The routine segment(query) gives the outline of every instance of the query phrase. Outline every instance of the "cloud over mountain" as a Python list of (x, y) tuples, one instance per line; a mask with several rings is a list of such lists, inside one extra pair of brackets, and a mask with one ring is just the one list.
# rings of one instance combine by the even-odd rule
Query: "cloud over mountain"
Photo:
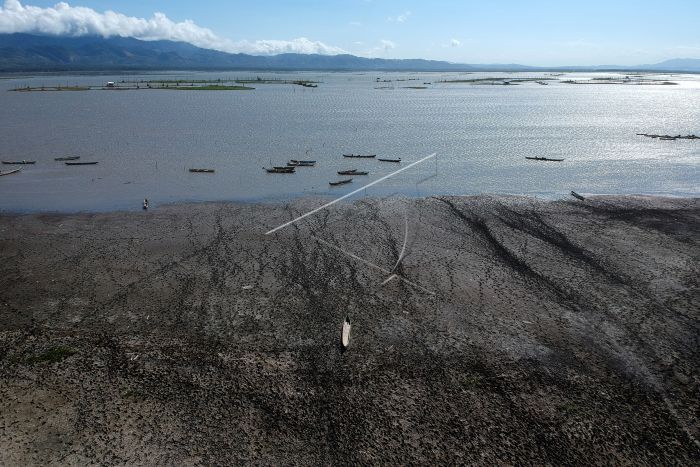
[(87, 7), (75, 7), (63, 2), (58, 3), (52, 7), (44, 8), (22, 4), (19, 0), (5, 0), (4, 6), (0, 8), (0, 33), (28, 33), (61, 36), (78, 36), (95, 35), (105, 37), (130, 37), (142, 40), (166, 40), (186, 42), (199, 47), (233, 53), (244, 53), (260, 55), (271, 55), (283, 53), (295, 53), (331, 55), (345, 53), (342, 49), (304, 38), (289, 40), (281, 40), (233, 41), (219, 36), (209, 29), (199, 26), (192, 21), (174, 22), (164, 14), (157, 12), (150, 19), (127, 16), (113, 11), (101, 13)]

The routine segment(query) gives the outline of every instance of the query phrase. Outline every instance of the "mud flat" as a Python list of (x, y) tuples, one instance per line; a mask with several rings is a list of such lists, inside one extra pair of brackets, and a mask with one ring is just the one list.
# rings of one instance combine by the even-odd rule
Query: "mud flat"
[[(700, 462), (698, 439), (700, 344), (700, 208), (698, 200), (634, 197), (593, 197), (583, 202), (483, 196), (405, 200), (361, 200), (331, 209), (266, 237), (265, 232), (322, 203), (309, 198), (288, 205), (210, 204), (160, 207), (144, 213), (0, 216), (0, 465), (118, 463), (123, 465), (260, 464), (619, 464), (686, 465)], [(353, 323), (349, 350), (341, 352), (340, 329), (347, 314)], [(388, 276), (380, 268), (400, 275), (383, 285)]]

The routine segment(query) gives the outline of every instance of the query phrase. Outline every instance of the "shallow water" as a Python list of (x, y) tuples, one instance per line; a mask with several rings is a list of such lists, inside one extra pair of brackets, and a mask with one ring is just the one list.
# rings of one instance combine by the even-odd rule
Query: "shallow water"
[[(344, 159), (342, 153), (373, 153), (403, 160), (402, 166), (435, 152), (437, 158), (367, 190), (367, 196), (500, 193), (523, 194), (557, 198), (573, 190), (586, 194), (658, 194), (678, 196), (699, 196), (700, 140), (659, 141), (641, 137), (635, 133), (700, 134), (700, 76), (680, 75), (662, 77), (681, 83), (677, 86), (530, 84), (503, 86), (436, 83), (442, 79), (472, 78), (499, 74), (449, 74), (265, 73), (265, 77), (316, 79), (322, 82), (316, 90), (289, 85), (258, 84), (255, 91), (193, 92), (159, 90), (19, 93), (5, 91), (20, 86), (99, 84), (110, 80), (163, 78), (159, 76), (39, 76), (0, 80), (0, 160), (37, 160), (37, 165), (24, 167), (22, 173), (0, 178), (0, 211), (139, 209), (144, 196), (154, 205), (185, 201), (252, 200), (281, 200), (299, 196), (335, 196), (346, 193), (402, 167), (395, 164)], [(318, 159), (316, 168), (299, 168), (295, 175), (272, 175), (262, 171), (262, 166), (283, 165), (290, 159)], [(371, 176), (356, 177), (353, 184), (332, 188), (327, 183), (339, 179), (335, 171), (352, 168), (368, 170)], [(255, 73), (167, 74), (167, 79), (250, 77)], [(100, 161), (98, 166), (68, 167), (52, 159), (67, 155), (80, 155), (83, 161)], [(566, 161), (558, 163), (526, 161), (525, 156), (561, 157)], [(188, 173), (190, 167), (216, 168), (214, 175)], [(429, 81), (428, 89), (407, 89)], [(377, 84), (377, 77), (394, 82)], [(413, 77), (416, 81), (394, 81)], [(587, 75), (566, 75), (562, 79)]]

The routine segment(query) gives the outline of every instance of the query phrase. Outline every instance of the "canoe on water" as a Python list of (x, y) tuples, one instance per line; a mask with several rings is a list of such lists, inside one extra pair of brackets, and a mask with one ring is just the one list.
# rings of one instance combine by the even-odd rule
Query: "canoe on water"
[(367, 175), (370, 173), (366, 171), (351, 170), (347, 170), (345, 171), (337, 171), (338, 175)]
[(4, 176), (13, 174), (17, 173), (21, 171), (21, 169), (17, 169), (13, 170), (5, 172), (0, 171), (0, 176)]
[(81, 166), (92, 165), (96, 165), (100, 162), (65, 162), (66, 165), (71, 166)]
[(387, 162), (400, 163), (401, 161), (401, 159), (400, 158), (396, 159), (389, 159), (381, 158), (377, 160), (383, 162)]
[(311, 167), (315, 166), (316, 162), (317, 161), (311, 160), (290, 160), (287, 164), (287, 166), (296, 167)]
[(269, 173), (286, 174), (294, 174), (295, 172), (295, 168), (293, 167), (274, 167), (272, 168), (268, 168), (264, 169)]
[(72, 161), (79, 160), (80, 158), (80, 156), (69, 156), (65, 157), (60, 157), (53, 159), (56, 161)]
[(347, 349), (349, 345), (350, 334), (351, 330), (351, 325), (349, 317), (346, 317), (342, 328), (341, 341), (343, 348)]
[(32, 165), (36, 163), (36, 161), (29, 161), (24, 160), (20, 161), (2, 161), (2, 164), (9, 165)]
[(343, 157), (350, 158), (374, 158), (376, 157), (376, 153), (375, 155), (368, 155), (350, 154), (343, 154)]
[(334, 182), (330, 182), (328, 183), (332, 186), (336, 186), (350, 183), (354, 180), (352, 178), (348, 179)]
[(213, 169), (196, 168), (192, 168), (188, 170), (192, 173), (215, 173), (215, 170)]
[(539, 157), (524, 157), (529, 160), (544, 161), (553, 161), (557, 162), (564, 161), (564, 159), (553, 158)]

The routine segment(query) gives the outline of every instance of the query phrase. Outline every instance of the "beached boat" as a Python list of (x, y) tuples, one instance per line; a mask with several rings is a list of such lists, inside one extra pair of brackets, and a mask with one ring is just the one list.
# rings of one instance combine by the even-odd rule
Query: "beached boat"
[(573, 191), (571, 191), (570, 195), (582, 201), (585, 201), (585, 197)]
[(343, 348), (347, 349), (349, 345), (350, 336), (351, 328), (351, 323), (349, 317), (346, 317), (342, 327), (341, 339), (341, 343), (343, 347)]
[(400, 158), (396, 159), (393, 159), (381, 158), (377, 160), (383, 162), (387, 162), (400, 163), (401, 161), (401, 159)]
[(53, 159), (56, 161), (72, 161), (79, 160), (80, 158), (80, 156), (69, 156), (65, 157), (60, 157)]
[(66, 165), (71, 166), (80, 166), (95, 165), (99, 164), (99, 162), (95, 162), (97, 161), (93, 162), (65, 162)]
[(539, 157), (524, 157), (529, 160), (544, 161), (551, 161), (560, 162), (565, 160), (563, 159), (553, 158)]
[(0, 176), (4, 176), (13, 174), (17, 173), (21, 171), (21, 169), (17, 169), (13, 170), (5, 172), (0, 171)]
[(32, 165), (36, 163), (36, 161), (29, 161), (24, 160), (20, 161), (2, 161), (2, 164), (9, 165)]
[(370, 172), (364, 171), (359, 171), (355, 169), (352, 170), (338, 171), (338, 175), (368, 175), (369, 173)]
[(295, 168), (293, 167), (274, 167), (272, 168), (265, 168), (265, 170), (269, 173), (290, 174), (296, 173), (295, 172)]
[(374, 158), (376, 157), (376, 153), (375, 155), (368, 155), (350, 154), (343, 154), (343, 157), (350, 158)]
[(348, 179), (334, 182), (330, 182), (328, 183), (332, 186), (336, 186), (350, 183), (354, 180), (352, 178)]
[(193, 173), (215, 173), (215, 170), (213, 169), (196, 168), (192, 168), (188, 170)]

